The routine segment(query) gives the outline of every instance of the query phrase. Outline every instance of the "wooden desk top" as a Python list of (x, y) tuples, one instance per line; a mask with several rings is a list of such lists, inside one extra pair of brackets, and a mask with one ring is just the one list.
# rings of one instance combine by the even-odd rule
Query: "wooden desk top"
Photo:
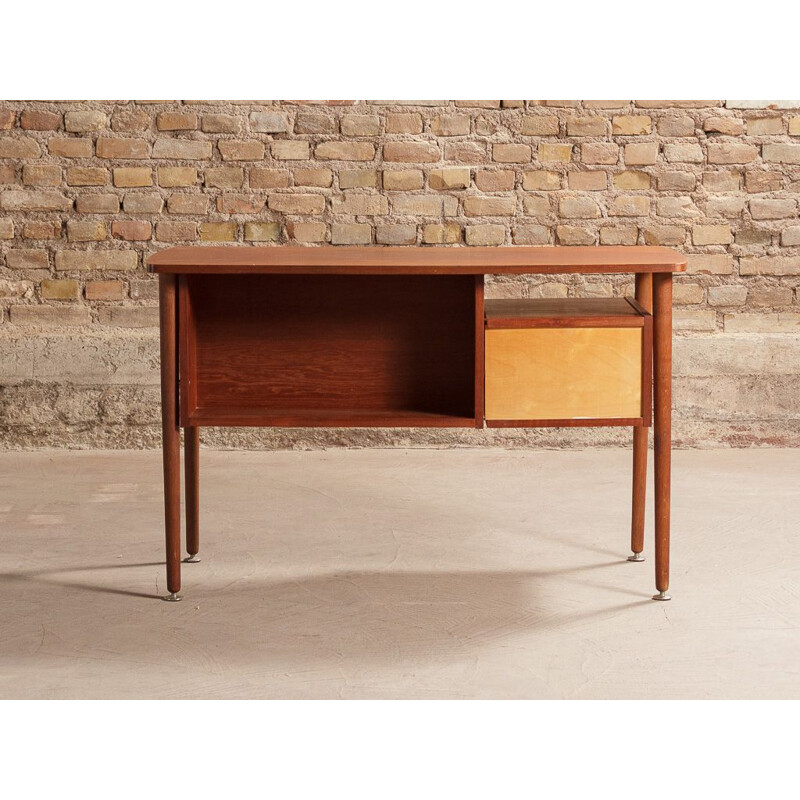
[(230, 246), (204, 246), (167, 248), (151, 256), (148, 261), (150, 271), (156, 273), (225, 274), (472, 274), (489, 274), (628, 273), (683, 272), (688, 261), (684, 255), (665, 247), (642, 246), (554, 247), (414, 247), (372, 246), (368, 247), (334, 246), (311, 247), (283, 246), (260, 247), (234, 245)]

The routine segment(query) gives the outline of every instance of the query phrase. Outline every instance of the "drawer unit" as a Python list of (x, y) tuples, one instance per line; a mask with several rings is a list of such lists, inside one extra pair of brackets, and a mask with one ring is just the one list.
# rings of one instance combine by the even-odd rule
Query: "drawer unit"
[(485, 304), (485, 416), (489, 427), (522, 427), (530, 425), (649, 425), (651, 413), (652, 353), (651, 316), (633, 300), (623, 298), (603, 299), (515, 300), (487, 300)]

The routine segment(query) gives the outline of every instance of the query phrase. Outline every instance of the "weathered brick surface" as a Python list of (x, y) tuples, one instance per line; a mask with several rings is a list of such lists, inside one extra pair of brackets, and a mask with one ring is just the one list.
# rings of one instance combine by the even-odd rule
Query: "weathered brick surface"
[[(0, 386), (19, 383), (17, 398), (52, 398), (50, 423), (23, 429), (5, 422), (0, 403), (0, 444), (158, 444), (157, 418), (142, 404), (156, 402), (156, 283), (145, 274), (146, 256), (164, 246), (199, 243), (325, 246), (627, 245), (656, 244), (678, 248), (689, 256), (688, 274), (676, 280), (676, 439), (683, 444), (747, 444), (756, 440), (800, 445), (798, 400), (781, 393), (800, 382), (800, 305), (800, 115), (795, 101), (535, 101), (135, 102), (0, 102), (0, 368)], [(514, 297), (613, 296), (632, 291), (630, 276), (497, 278), (488, 282), (488, 295)], [(577, 430), (562, 432), (426, 432), (417, 441), (581, 444), (626, 441), (621, 431)], [(106, 393), (112, 385), (131, 387), (110, 404), (121, 416), (68, 424), (56, 405), (78, 384)], [(287, 439), (282, 433), (213, 434), (266, 443), (405, 442), (404, 435), (313, 432)]]

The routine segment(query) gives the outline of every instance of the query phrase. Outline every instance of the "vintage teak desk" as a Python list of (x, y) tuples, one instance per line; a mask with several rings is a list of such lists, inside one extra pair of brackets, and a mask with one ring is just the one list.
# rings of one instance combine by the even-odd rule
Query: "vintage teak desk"
[[(159, 275), (162, 414), (168, 600), (178, 600), (181, 583), (180, 488), (180, 427), (185, 431), (186, 562), (199, 562), (199, 429), (203, 426), (455, 427), (624, 426), (633, 427), (632, 561), (643, 561), (648, 428), (654, 424), (656, 600), (669, 600), (672, 323), (672, 275), (685, 269), (686, 257), (663, 247), (289, 247), (171, 247), (149, 258), (150, 269)], [(484, 300), (485, 274), (562, 274), (635, 274), (635, 299)]]

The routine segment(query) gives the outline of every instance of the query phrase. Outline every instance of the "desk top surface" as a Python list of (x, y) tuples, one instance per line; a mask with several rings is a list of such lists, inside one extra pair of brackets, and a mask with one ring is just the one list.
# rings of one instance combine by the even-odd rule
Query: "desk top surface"
[(336, 247), (260, 246), (221, 246), (173, 247), (161, 251), (148, 258), (149, 269), (156, 273), (214, 274), (518, 274), (680, 272), (685, 270), (687, 260), (684, 255), (665, 247), (638, 246), (558, 247), (391, 247)]

